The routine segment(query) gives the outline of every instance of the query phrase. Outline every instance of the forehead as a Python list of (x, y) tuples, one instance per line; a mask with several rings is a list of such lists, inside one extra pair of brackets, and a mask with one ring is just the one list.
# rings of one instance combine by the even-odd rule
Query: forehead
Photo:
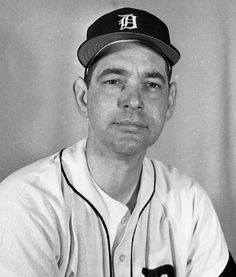
[(156, 51), (148, 46), (140, 43), (132, 42), (127, 42), (125, 43), (118, 43), (114, 45), (108, 47), (102, 54), (99, 58), (96, 64), (95, 72), (94, 73), (95, 75), (107, 68), (121, 68), (131, 72), (145, 73), (147, 72), (158, 71), (166, 76), (166, 62), (164, 58)]

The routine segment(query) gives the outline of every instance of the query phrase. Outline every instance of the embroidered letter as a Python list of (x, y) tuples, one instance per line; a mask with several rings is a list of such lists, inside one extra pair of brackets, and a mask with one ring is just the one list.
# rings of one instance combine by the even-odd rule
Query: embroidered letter
[(118, 16), (123, 18), (119, 21), (119, 25), (121, 25), (120, 30), (127, 29), (136, 29), (137, 27), (137, 25), (136, 20), (137, 16), (135, 16), (132, 14), (128, 14), (124, 15), (120, 15)]

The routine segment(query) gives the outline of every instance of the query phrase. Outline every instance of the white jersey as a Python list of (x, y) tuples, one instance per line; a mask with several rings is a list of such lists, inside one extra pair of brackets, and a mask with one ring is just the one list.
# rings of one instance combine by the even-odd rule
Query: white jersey
[(0, 184), (0, 276), (7, 277), (62, 277), (66, 276), (89, 277), (93, 276), (104, 277), (139, 277), (143, 276), (184, 277), (214, 277), (219, 276), (226, 266), (229, 256), (227, 246), (217, 216), (207, 195), (199, 185), (173, 167), (169, 167), (158, 161), (152, 161), (146, 157), (144, 161), (140, 189), (136, 206), (129, 220), (122, 239), (117, 246), (112, 259), (109, 232), (109, 220), (106, 215), (104, 204), (91, 179), (87, 166), (84, 149), (87, 140), (83, 140), (61, 152), (26, 167), (12, 174)]

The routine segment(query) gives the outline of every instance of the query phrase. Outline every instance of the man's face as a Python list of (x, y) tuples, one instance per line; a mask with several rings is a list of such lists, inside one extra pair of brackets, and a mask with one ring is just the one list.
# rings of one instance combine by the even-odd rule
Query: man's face
[(87, 100), (87, 108), (89, 124), (88, 147), (92, 147), (96, 151), (103, 153), (107, 151), (112, 153), (129, 155), (144, 154), (148, 148), (156, 141), (161, 133), (164, 123), (170, 115), (174, 103), (175, 93), (170, 92), (165, 60), (153, 50), (145, 46), (128, 42), (130, 43), (120, 43), (119, 48), (105, 56), (98, 61), (93, 73), (88, 91)]

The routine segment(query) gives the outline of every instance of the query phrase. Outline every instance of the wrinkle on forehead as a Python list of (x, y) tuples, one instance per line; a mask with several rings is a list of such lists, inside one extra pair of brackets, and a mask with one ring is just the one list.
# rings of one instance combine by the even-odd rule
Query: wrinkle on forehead
[(140, 75), (147, 74), (145, 75), (151, 74), (155, 75), (154, 72), (158, 72), (167, 77), (166, 67), (166, 63), (163, 57), (149, 47), (137, 44), (131, 43), (121, 44), (123, 45), (116, 45), (115, 49), (111, 49), (115, 47), (112, 47), (97, 63), (96, 70), (97, 72), (113, 70), (116, 71), (123, 70), (129, 72), (136, 72)]

